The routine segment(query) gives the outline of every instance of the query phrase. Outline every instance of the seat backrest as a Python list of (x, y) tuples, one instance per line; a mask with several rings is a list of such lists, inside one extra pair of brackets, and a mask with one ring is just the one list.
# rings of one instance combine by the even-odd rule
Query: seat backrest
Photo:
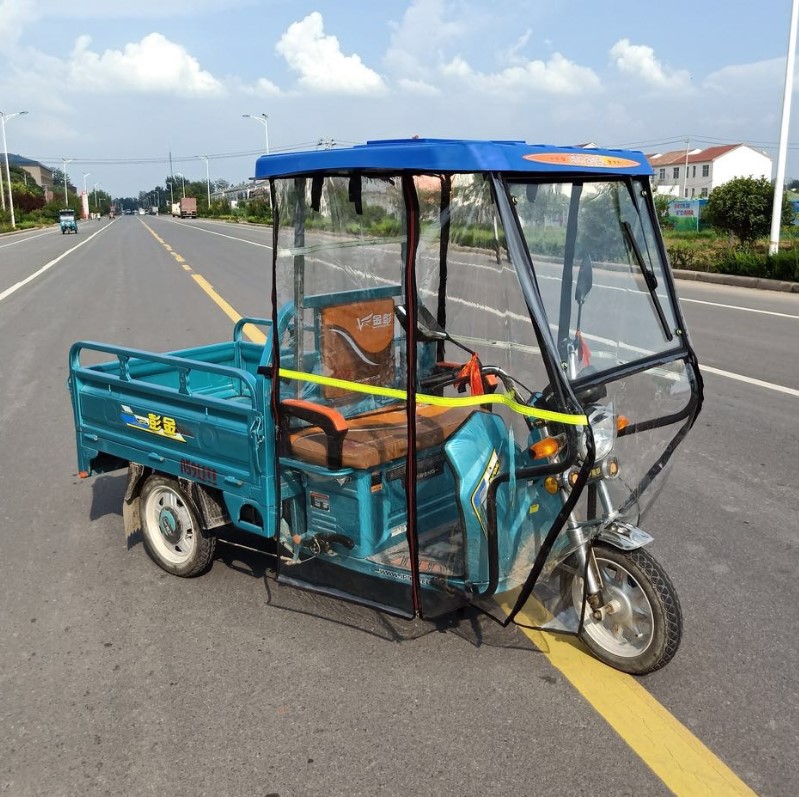
[[(396, 375), (394, 344), (395, 310), (393, 298), (377, 298), (324, 307), (320, 312), (320, 347), (321, 363), (325, 374), (335, 378), (383, 387), (394, 386)], [(362, 394), (330, 386), (323, 386), (323, 397), (334, 403), (344, 403), (362, 398)]]

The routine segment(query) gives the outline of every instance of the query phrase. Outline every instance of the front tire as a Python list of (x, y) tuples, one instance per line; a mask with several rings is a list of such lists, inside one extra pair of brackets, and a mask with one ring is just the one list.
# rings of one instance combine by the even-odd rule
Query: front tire
[(203, 528), (199, 520), (199, 515), (192, 500), (174, 479), (158, 475), (151, 475), (142, 488), (140, 514), (144, 545), (149, 556), (165, 571), (181, 577), (191, 577), (201, 574), (209, 567), (214, 554), (216, 539)]
[[(655, 671), (666, 665), (676, 654), (681, 640), (683, 623), (680, 603), (673, 583), (657, 560), (644, 549), (625, 551), (599, 542), (592, 547), (603, 582), (603, 601), (612, 607), (612, 612), (603, 611), (602, 620), (596, 620), (586, 602), (580, 637), (592, 653), (604, 663), (629, 674), (642, 675)], [(578, 611), (583, 601), (583, 578), (576, 574), (571, 580), (571, 598)]]

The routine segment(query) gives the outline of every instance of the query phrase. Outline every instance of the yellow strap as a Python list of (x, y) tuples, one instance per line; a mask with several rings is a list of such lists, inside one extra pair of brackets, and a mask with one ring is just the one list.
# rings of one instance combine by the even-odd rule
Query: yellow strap
[[(587, 425), (587, 416), (580, 414), (570, 414), (534, 408), (518, 402), (506, 395), (488, 394), (464, 397), (443, 397), (417, 393), (416, 398), (417, 403), (446, 407), (474, 407), (490, 404), (501, 404), (522, 415), (565, 424), (579, 426)], [(349, 391), (391, 398), (406, 402), (408, 395), (406, 391), (392, 388), (381, 387), (309, 373), (280, 368), (280, 378), (308, 382)]]

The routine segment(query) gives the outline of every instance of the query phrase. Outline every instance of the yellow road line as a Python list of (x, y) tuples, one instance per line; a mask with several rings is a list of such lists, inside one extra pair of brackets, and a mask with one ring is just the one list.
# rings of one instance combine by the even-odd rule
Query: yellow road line
[[(722, 795), (732, 797), (758, 797), (755, 793), (707, 747), (646, 691), (636, 679), (604, 665), (587, 653), (574, 638), (521, 628), (523, 632), (622, 739), (677, 797), (701, 797)], [(243, 317), (200, 275), (193, 272), (192, 278), (235, 324)], [(253, 325), (247, 325), (245, 332), (252, 342), (265, 343), (267, 337)], [(535, 622), (519, 613), (520, 622)]]
[[(520, 629), (639, 757), (677, 797), (727, 797), (756, 797), (756, 793), (664, 707), (634, 678), (604, 665), (584, 650), (574, 637), (522, 628)], [(519, 622), (536, 622), (520, 613)]]

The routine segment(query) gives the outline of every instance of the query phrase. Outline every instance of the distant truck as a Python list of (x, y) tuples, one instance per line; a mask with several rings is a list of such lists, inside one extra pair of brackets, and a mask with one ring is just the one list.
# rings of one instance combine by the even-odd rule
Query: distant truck
[(178, 217), (181, 215), (180, 210), (180, 206), (179, 202), (177, 203), (172, 203), (171, 206), (171, 215), (174, 217)]
[(197, 218), (197, 200), (193, 197), (184, 197), (180, 199), (179, 205), (181, 218)]
[(112, 203), (109, 208), (109, 218), (113, 219), (116, 215), (116, 206)]

